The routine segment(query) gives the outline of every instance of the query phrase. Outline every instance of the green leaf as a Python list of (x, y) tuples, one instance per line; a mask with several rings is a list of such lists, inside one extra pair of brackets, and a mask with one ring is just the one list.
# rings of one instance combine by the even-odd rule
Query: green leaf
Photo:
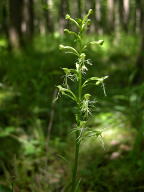
[(71, 18), (71, 17), (68, 13), (65, 18), (67, 20), (69, 20), (73, 23), (79, 28), (80, 28), (80, 26), (75, 19)]
[(68, 29), (64, 29), (64, 32), (69, 33), (67, 34), (73, 35), (77, 37), (78, 37), (78, 34), (75, 32), (71, 31)]
[(82, 87), (83, 87), (87, 86), (90, 81), (96, 81), (96, 85), (98, 85), (103, 82), (107, 77), (108, 79), (108, 76), (106, 76), (101, 78), (97, 77), (92, 77), (88, 79), (83, 83)]
[(96, 41), (93, 41), (88, 44), (95, 45), (103, 45), (104, 41), (105, 40), (100, 40)]
[(92, 77), (88, 79), (83, 83), (82, 87), (83, 87), (87, 86), (87, 83), (91, 81), (98, 81), (99, 78), (97, 77)]
[(100, 85), (98, 84), (103, 83), (104, 80), (108, 78), (108, 76), (104, 76), (104, 77), (98, 79), (98, 82), (97, 80), (96, 85)]
[(77, 55), (79, 58), (79, 54), (78, 51), (74, 48), (70, 46), (59, 45), (59, 49), (62, 50), (63, 50), (67, 53), (69, 53)]
[(91, 8), (88, 12), (88, 13), (85, 17), (84, 16), (83, 23), (86, 23), (89, 19), (88, 18), (93, 12), (93, 10)]
[(101, 131), (93, 130), (89, 130), (91, 131), (87, 131), (86, 134), (87, 137), (97, 137), (101, 136)]
[(77, 102), (77, 98), (73, 92), (69, 89), (67, 89), (63, 87), (60, 85), (57, 86), (57, 87), (62, 95), (68, 96), (68, 97)]
[(77, 71), (74, 69), (62, 68), (67, 76), (68, 75), (71, 73), (73, 73), (77, 74)]

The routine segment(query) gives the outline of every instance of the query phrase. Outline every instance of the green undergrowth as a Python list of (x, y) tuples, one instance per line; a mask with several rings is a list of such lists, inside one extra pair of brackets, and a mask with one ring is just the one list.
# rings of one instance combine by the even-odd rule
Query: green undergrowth
[[(13, 54), (8, 52), (6, 48), (7, 44), (3, 39), (0, 44), (0, 186), (7, 186), (10, 190), (14, 184), (14, 191), (19, 191), (26, 192), (30, 191), (39, 192), (60, 192), (68, 179), (69, 166), (74, 150), (73, 136), (69, 132), (74, 121), (72, 108), (73, 104), (68, 102), (68, 100), (61, 101), (54, 106), (54, 116), (49, 144), (47, 149), (47, 138), (48, 128), (52, 106), (53, 94), (55, 89), (55, 85), (61, 84), (63, 81), (61, 77), (62, 73), (61, 66), (71, 68), (76, 59), (60, 53), (58, 49), (59, 44), (68, 44), (73, 45), (73, 40), (56, 34), (45, 37), (36, 37), (33, 48), (29, 48), (22, 53)], [(87, 35), (85, 39), (86, 42), (100, 39), (104, 39), (105, 42), (103, 46), (98, 49), (92, 45), (87, 53), (93, 64), (89, 69), (90, 76), (104, 76), (109, 74), (110, 78), (107, 81), (106, 85), (107, 97), (104, 97), (101, 87), (97, 90), (97, 97), (95, 98), (98, 103), (93, 115), (89, 121), (89, 125), (93, 129), (100, 129), (102, 132), (102, 137), (98, 141), (91, 139), (84, 143), (80, 153), (80, 160), (79, 175), (81, 179), (81, 185), (80, 192), (122, 192), (129, 191), (133, 192), (144, 191), (143, 178), (144, 159), (143, 152), (143, 132), (144, 128), (143, 113), (143, 107), (144, 89), (143, 84), (139, 85), (131, 86), (134, 71), (133, 69), (138, 49), (138, 38), (121, 34), (118, 44), (114, 41), (112, 37), (105, 36), (99, 37), (92, 35)], [(94, 89), (90, 86), (89, 91), (96, 93)]]

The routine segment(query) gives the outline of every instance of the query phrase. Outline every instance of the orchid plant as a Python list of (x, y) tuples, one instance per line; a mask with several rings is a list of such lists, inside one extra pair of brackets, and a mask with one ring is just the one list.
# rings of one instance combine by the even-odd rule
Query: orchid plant
[[(77, 28), (77, 32), (69, 30), (70, 29), (64, 29), (64, 32), (75, 37), (75, 47), (64, 45), (59, 45), (60, 50), (64, 51), (66, 53), (72, 54), (76, 56), (77, 58), (75, 65), (75, 68), (70, 69), (68, 68), (63, 68), (64, 73), (65, 73), (63, 85), (59, 85), (57, 86), (58, 90), (58, 96), (63, 95), (67, 97), (71, 100), (72, 100), (75, 105), (76, 111), (75, 118), (76, 116), (76, 126), (72, 131), (75, 135), (75, 159), (73, 165), (71, 182), (69, 186), (69, 191), (72, 192), (77, 192), (79, 187), (79, 183), (80, 183), (77, 175), (79, 155), (79, 151), (81, 143), (85, 138), (95, 136), (97, 137), (101, 135), (100, 131), (93, 130), (88, 127), (87, 124), (88, 119), (92, 112), (91, 108), (93, 104), (93, 102), (91, 99), (92, 95), (89, 93), (87, 93), (85, 88), (92, 84), (96, 86), (102, 85), (103, 90), (105, 95), (106, 95), (105, 87), (104, 84), (104, 80), (109, 77), (108, 76), (100, 77), (93, 77), (86, 79), (86, 74), (88, 70), (88, 65), (92, 65), (90, 61), (87, 57), (85, 51), (90, 45), (96, 45), (100, 46), (102, 45), (104, 41), (103, 40), (93, 41), (87, 43), (83, 43), (83, 37), (90, 23), (90, 21), (89, 17), (92, 13), (92, 9), (90, 9), (83, 19), (73, 19), (70, 15), (66, 15), (65, 19), (71, 22)], [(75, 86), (75, 90), (74, 92), (70, 85), (69, 80), (73, 82)]]

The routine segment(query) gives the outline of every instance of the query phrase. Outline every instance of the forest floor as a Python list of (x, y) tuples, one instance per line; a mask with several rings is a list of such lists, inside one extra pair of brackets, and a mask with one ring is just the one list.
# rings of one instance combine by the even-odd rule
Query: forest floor
[[(74, 121), (72, 106), (67, 100), (57, 102), (54, 108), (54, 118), (52, 122), (51, 134), (49, 140), (47, 135), (50, 115), (52, 110), (53, 93), (56, 85), (60, 83), (62, 74), (61, 68), (66, 66), (72, 67), (76, 59), (69, 56), (64, 56), (58, 49), (58, 45), (63, 42), (73, 43), (72, 39), (64, 39), (56, 35), (44, 38), (35, 38), (35, 47), (27, 49), (24, 53), (13, 54), (6, 51), (5, 44), (1, 47), (0, 64), (0, 164), (0, 192), (10, 192), (13, 185), (14, 192), (63, 192), (63, 187), (69, 183), (74, 150), (73, 137), (71, 133), (71, 127), (73, 127)], [(79, 175), (81, 179), (81, 187), (80, 192), (144, 192), (144, 160), (143, 149), (139, 150), (140, 146), (137, 139), (142, 139), (136, 136), (143, 131), (143, 122), (141, 118), (143, 115), (142, 105), (143, 101), (143, 85), (131, 86), (131, 81), (134, 74), (134, 65), (136, 58), (138, 47), (138, 38), (121, 36), (119, 43), (113, 42), (110, 37), (104, 37), (105, 43), (102, 48), (97, 48), (91, 47), (90, 51), (87, 53), (93, 65), (89, 71), (90, 75), (97, 76), (109, 75), (109, 79), (106, 82), (107, 97), (104, 96), (101, 88), (97, 90), (97, 101), (96, 110), (93, 115), (89, 120), (89, 125), (92, 129), (101, 131), (101, 136), (83, 141), (81, 145), (79, 164)], [(133, 147), (138, 143), (137, 152)], [(99, 37), (89, 36), (92, 40)], [(91, 88), (91, 92), (95, 94), (95, 90)]]

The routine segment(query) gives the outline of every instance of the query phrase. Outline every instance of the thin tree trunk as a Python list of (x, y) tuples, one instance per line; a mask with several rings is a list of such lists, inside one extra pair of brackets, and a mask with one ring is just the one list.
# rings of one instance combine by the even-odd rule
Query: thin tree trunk
[(6, 35), (7, 38), (8, 36), (8, 20), (7, 22), (8, 18), (8, 15), (7, 8), (6, 4), (3, 4), (1, 10), (0, 9), (1, 13), (1, 32)]
[(136, 26), (136, 18), (137, 20), (136, 14), (137, 6), (136, 8), (136, 3), (137, 2), (133, 1), (131, 3), (131, 8), (130, 21), (131, 27), (130, 25), (131, 28), (130, 29), (133, 34), (136, 34), (137, 33)]
[(67, 0), (62, 0), (60, 1), (59, 12), (59, 16), (60, 20), (59, 18), (60, 28), (60, 33), (63, 34), (63, 31), (66, 26), (67, 28), (67, 24), (65, 20), (65, 15), (68, 13), (69, 9), (69, 1)]
[(9, 27), (8, 31), (9, 29), (8, 35), (9, 33), (9, 44), (12, 49), (17, 49), (21, 48), (23, 44), (22, 35), (21, 27), (22, 15), (22, 4), (23, 6), (22, 0), (21, 1), (19, 0), (9, 0)]
[(143, 37), (144, 35), (144, 1), (142, 0), (140, 0), (140, 30)]
[(135, 84), (144, 82), (144, 77), (143, 73), (144, 69), (144, 1), (142, 0), (140, 2), (140, 12), (141, 10), (140, 19), (140, 27), (141, 35), (141, 39), (140, 43), (141, 42), (139, 51), (138, 56), (136, 62), (136, 71), (137, 71), (133, 81), (134, 84), (135, 82)]
[(100, 34), (102, 33), (101, 18), (101, 0), (96, 0), (96, 17), (97, 29), (97, 33)]
[(33, 4), (33, 0), (22, 0), (24, 1), (23, 4), (22, 17), (23, 15), (22, 20), (22, 31), (26, 41), (28, 42), (28, 41), (30, 42), (31, 41), (33, 37), (34, 27), (34, 15)]
[(124, 10), (124, 28), (126, 32), (128, 31), (129, 21), (130, 5), (130, 1), (128, 0), (123, 0)]
[(106, 2), (105, 0), (100, 0), (101, 3), (100, 10), (101, 15), (100, 24), (102, 27), (102, 31), (101, 29), (102, 33), (106, 33), (108, 31), (107, 28), (107, 23), (106, 19), (107, 15), (106, 16), (107, 8), (105, 1)]
[(124, 30), (125, 31), (124, 16), (124, 4), (123, 0), (119, 0), (119, 10), (120, 24), (121, 30)]
[(52, 0), (44, 0), (44, 4), (48, 5), (47, 6), (47, 9), (44, 9), (44, 15), (46, 23), (46, 28), (47, 32), (53, 33), (54, 31), (54, 23), (52, 17), (52, 8), (53, 4), (52, 6)]
[(98, 30), (97, 26), (96, 13), (96, 0), (92, 0), (91, 3), (91, 7), (93, 11), (92, 17), (92, 21), (93, 21), (91, 26), (91, 30), (90, 31), (94, 33), (95, 32)]
[(108, 0), (107, 3), (108, 1), (108, 6), (107, 4), (108, 9), (107, 13), (108, 23), (108, 30), (109, 32), (113, 32), (114, 30), (114, 22), (115, 18), (114, 9), (114, 0)]
[(114, 43), (117, 44), (119, 43), (120, 37), (120, 17), (118, 9), (119, 11), (119, 6), (117, 1), (115, 4), (114, 10), (115, 14), (114, 25), (115, 36)]

